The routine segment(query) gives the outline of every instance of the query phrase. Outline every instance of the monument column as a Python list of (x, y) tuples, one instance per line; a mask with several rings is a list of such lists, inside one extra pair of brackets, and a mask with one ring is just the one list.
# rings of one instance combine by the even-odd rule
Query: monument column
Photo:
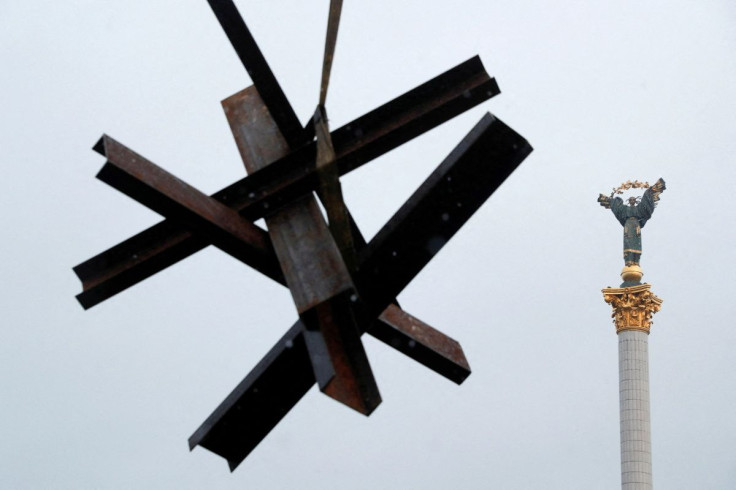
[[(648, 354), (648, 340), (653, 314), (659, 311), (662, 301), (652, 293), (650, 284), (640, 282), (643, 274), (638, 262), (642, 253), (641, 230), (651, 217), (660, 195), (665, 189), (665, 182), (660, 178), (653, 186), (636, 181), (629, 181), (616, 188), (610, 196), (600, 195), (597, 202), (611, 211), (624, 228), (623, 256), (625, 265), (621, 273), (623, 282), (619, 288), (603, 288), (604, 300), (612, 306), (614, 323), (618, 337), (621, 470), (622, 490), (652, 490), (652, 474)], [(622, 194), (627, 189), (646, 189), (642, 197), (629, 196), (627, 205), (617, 194)]]
[(651, 442), (648, 361), (648, 339), (651, 323), (651, 316), (660, 309), (662, 301), (651, 292), (649, 283), (630, 287), (603, 289), (605, 301), (612, 305), (618, 338), (620, 431), (621, 457), (621, 478), (623, 490), (650, 490), (652, 486)]

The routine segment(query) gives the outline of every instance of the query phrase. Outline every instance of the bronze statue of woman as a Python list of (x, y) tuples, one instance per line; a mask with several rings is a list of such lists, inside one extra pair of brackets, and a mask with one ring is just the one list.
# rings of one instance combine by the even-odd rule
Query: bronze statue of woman
[[(641, 229), (651, 217), (660, 195), (666, 188), (664, 180), (660, 178), (651, 188), (648, 183), (633, 182), (629, 181), (614, 190), (610, 196), (600, 194), (598, 201), (604, 208), (611, 209), (616, 218), (624, 226), (624, 235), (623, 252), (625, 264), (624, 273), (628, 269), (638, 270), (638, 276), (641, 277), (641, 271), (639, 267), (639, 262), (642, 251), (641, 238)], [(647, 188), (642, 197), (628, 197), (628, 203), (624, 203), (623, 198), (613, 196), (632, 188)], [(630, 281), (625, 277), (625, 281)]]

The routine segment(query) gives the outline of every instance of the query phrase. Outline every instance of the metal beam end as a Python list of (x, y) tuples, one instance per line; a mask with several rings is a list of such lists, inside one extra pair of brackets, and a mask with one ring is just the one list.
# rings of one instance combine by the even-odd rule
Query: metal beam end
[(94, 151), (101, 155), (106, 157), (106, 155), (105, 144), (108, 137), (105, 133), (100, 138), (95, 144), (92, 148), (93, 150)]
[(82, 264), (78, 264), (72, 268), (73, 271), (80, 281), (84, 282), (84, 278), (85, 274), (84, 273)]
[(115, 186), (117, 182), (116, 177), (125, 174), (121, 170), (112, 165), (108, 159), (95, 176), (95, 178), (101, 181), (122, 192), (123, 192), (119, 186)]
[(472, 373), (472, 372), (468, 366), (468, 369), (466, 370), (459, 369), (455, 371), (454, 376), (454, 378), (450, 378), (451, 380), (452, 381), (458, 385), (461, 385)]
[(206, 431), (210, 429), (209, 425), (206, 428), (204, 424), (194, 432), (188, 439), (188, 444), (190, 451), (193, 451), (195, 447), (199, 446), (205, 438)]
[(502, 92), (501, 91), (496, 79), (492, 76), (490, 79), (491, 86), (489, 95), (493, 96), (498, 95)]
[(90, 301), (88, 297), (85, 293), (86, 292), (83, 292), (79, 294), (75, 296), (75, 297), (80, 304), (83, 308), (85, 310), (87, 310), (99, 303), (95, 301)]

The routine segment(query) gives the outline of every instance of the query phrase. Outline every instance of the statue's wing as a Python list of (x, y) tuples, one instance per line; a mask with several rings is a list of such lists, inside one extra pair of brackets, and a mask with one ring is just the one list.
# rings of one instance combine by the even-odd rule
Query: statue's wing
[(641, 202), (637, 206), (637, 216), (639, 220), (639, 224), (642, 228), (652, 215), (656, 205), (656, 201), (658, 200), (658, 193), (654, 189), (654, 187), (650, 187), (645, 192), (641, 199)]

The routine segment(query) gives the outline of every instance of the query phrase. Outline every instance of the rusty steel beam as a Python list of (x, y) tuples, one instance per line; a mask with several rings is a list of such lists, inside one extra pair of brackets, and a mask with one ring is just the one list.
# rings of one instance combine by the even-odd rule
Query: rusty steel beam
[[(340, 173), (344, 174), (362, 164), (429, 130), (498, 93), (498, 85), (486, 73), (479, 59), (475, 57), (467, 61), (352, 122), (332, 132)], [(83, 292), (76, 297), (85, 309), (99, 303), (207, 246), (201, 239), (175, 223), (166, 222), (158, 224), (82, 263), (73, 269), (83, 283)], [(262, 170), (216, 193), (212, 197), (238, 210), (247, 217), (254, 220), (268, 210), (268, 206), (277, 206), (291, 196), (305, 193), (317, 188), (318, 180), (314, 174), (315, 146), (309, 145)], [(278, 184), (282, 175), (291, 178), (290, 194), (286, 193)]]
[[(366, 415), (370, 414), (382, 401), (366, 354), (360, 338), (362, 325), (370, 323), (372, 319), (356, 315), (359, 299), (349, 270), (319, 208), (315, 197), (310, 193), (264, 216), (274, 249), (301, 320), (309, 333), (307, 346), (320, 390), (334, 399)], [(268, 168), (278, 159), (289, 152), (288, 144), (266, 107), (256, 87), (250, 87), (222, 101), (222, 105), (245, 167), (249, 175)], [(317, 342), (308, 342), (315, 337)]]
[[(443, 244), (432, 239), (447, 241), (500, 185), (531, 151), (530, 145), (520, 135), (488, 113), (449, 155), (369, 244), (360, 255), (369, 267), (360, 266), (366, 275), (355, 282), (368, 288), (362, 295), (370, 301), (389, 301), (388, 297), (397, 295), (409, 281), (439, 250)], [(251, 392), (257, 380), (271, 372), (266, 364), (260, 363), (215, 411), (190, 439), (190, 449), (199, 444), (228, 459), (232, 471), (272, 428), (260, 413), (268, 413), (267, 405), (253, 398)], [(432, 353), (422, 348), (424, 352), (436, 356), (438, 352), (444, 352), (448, 360), (457, 358), (462, 351), (456, 342), (443, 342), (430, 331), (420, 328), (423, 332), (422, 345), (433, 344)], [(411, 317), (408, 323), (401, 313), (389, 306), (380, 319), (389, 326), (393, 320), (413, 331), (421, 322)], [(294, 405), (310, 387), (288, 382), (283, 385)], [(268, 354), (276, 359), (288, 354), (283, 343), (278, 343)], [(455, 361), (453, 367), (450, 362), (443, 367), (462, 378), (461, 363)], [(418, 347), (412, 338), (404, 346), (404, 351), (412, 351)], [(247, 414), (243, 414), (244, 403), (257, 403)], [(400, 277), (393, 281), (388, 270), (393, 266)], [(444, 216), (452, 208), (453, 216)], [(298, 370), (300, 365), (293, 363), (293, 369)], [(279, 421), (284, 414), (281, 405)], [(381, 293), (384, 286), (391, 291)], [(411, 231), (406, 233), (404, 226), (409, 227)], [(400, 254), (391, 253), (391, 247)], [(371, 306), (380, 307), (380, 303)]]
[(308, 138), (308, 133), (304, 131), (293, 109), (239, 12), (231, 0), (208, 0), (209, 4), (251, 79), (261, 95), (270, 113), (291, 149), (297, 148), (306, 142)]
[[(370, 334), (407, 356), (417, 361), (455, 383), (460, 384), (470, 375), (471, 370), (462, 348), (458, 342), (394, 305), (389, 305), (381, 314), (378, 321), (371, 326)], [(397, 335), (398, 331), (405, 335)]]
[[(207, 220), (206, 216), (222, 204), (193, 190), (193, 195), (182, 198), (175, 192), (188, 187), (185, 183), (113, 139), (106, 136), (98, 143), (98, 150), (109, 158), (98, 177), (132, 198), (173, 219)], [(446, 346), (457, 344), (454, 340), (440, 333), (398, 308), (392, 313), (389, 306), (369, 330), (373, 336), (404, 353), (454, 382), (461, 383), (469, 373), (467, 363), (461, 349), (448, 359)], [(215, 217), (211, 222), (198, 225), (206, 232), (213, 227), (216, 235), (225, 235), (216, 240), (226, 244), (222, 249), (245, 263), (259, 270), (282, 285), (286, 284), (268, 234), (257, 226), (251, 229), (257, 235), (257, 240), (243, 239), (238, 232), (231, 232), (231, 223), (220, 223), (220, 217)], [(366, 244), (357, 226), (353, 221), (352, 226), (358, 249), (364, 248)], [(243, 218), (228, 216), (233, 221)], [(446, 367), (448, 361), (453, 365), (450, 369)], [(241, 253), (240, 248), (246, 249), (247, 253)], [(405, 346), (415, 346), (408, 351)]]
[(242, 217), (233, 209), (208, 196), (109, 137), (105, 135), (96, 146), (102, 146), (107, 161), (97, 175), (98, 179), (117, 189), (162, 215), (179, 222), (206, 237), (214, 245), (234, 257), (270, 277), (281, 279), (282, 273), (278, 264), (273, 260), (274, 254), (273, 247), (266, 231)]
[[(462, 348), (458, 342), (448, 336), (403, 310), (402, 310), (395, 297), (388, 306), (371, 326), (368, 331), (373, 337), (381, 341), (453, 382), (460, 384), (472, 373)], [(356, 251), (364, 249), (368, 244), (348, 210), (348, 216)]]
[(375, 236), (360, 253), (361, 273), (358, 286), (367, 303), (380, 311), (410, 282), (530, 153), (533, 149), (524, 138), (488, 112), (482, 119)]

